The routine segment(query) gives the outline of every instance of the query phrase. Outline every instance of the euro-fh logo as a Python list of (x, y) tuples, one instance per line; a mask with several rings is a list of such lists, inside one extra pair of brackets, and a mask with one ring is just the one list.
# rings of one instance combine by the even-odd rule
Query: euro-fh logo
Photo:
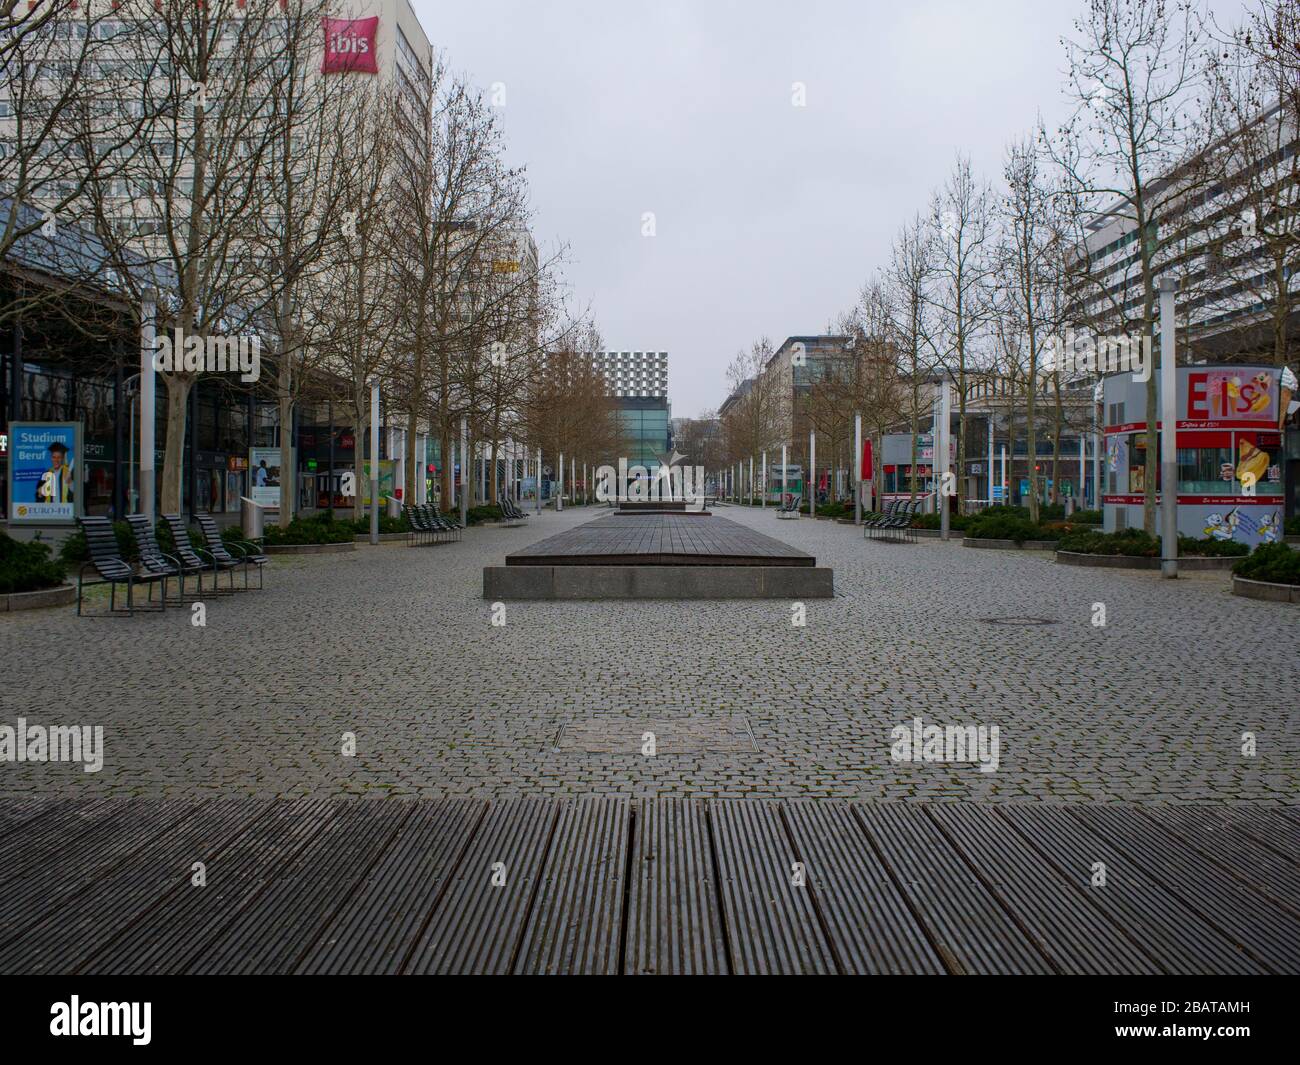
[(260, 377), (260, 339), (256, 334), (235, 336), (186, 334), (179, 326), (169, 335), (161, 333), (155, 338), (154, 369), (159, 372), (176, 373), (232, 373), (238, 371), (242, 382), (256, 382)]

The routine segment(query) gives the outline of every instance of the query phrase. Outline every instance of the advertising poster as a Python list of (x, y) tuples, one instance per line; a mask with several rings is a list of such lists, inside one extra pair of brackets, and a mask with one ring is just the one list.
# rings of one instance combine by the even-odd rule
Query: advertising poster
[(9, 489), (8, 512), (11, 523), (72, 524), (81, 512), (80, 483), (81, 455), (81, 422), (11, 422), (9, 429)]
[[(394, 460), (380, 460), (378, 470), (379, 478), (379, 494), (382, 499), (395, 495), (395, 470), (396, 464)], [(370, 463), (368, 459), (362, 462), (362, 473), (361, 484), (357, 486), (363, 505), (367, 507), (370, 503)]]
[(279, 447), (256, 447), (250, 449), (249, 472), (249, 493), (252, 500), (262, 506), (279, 510), (280, 494), (281, 452)]

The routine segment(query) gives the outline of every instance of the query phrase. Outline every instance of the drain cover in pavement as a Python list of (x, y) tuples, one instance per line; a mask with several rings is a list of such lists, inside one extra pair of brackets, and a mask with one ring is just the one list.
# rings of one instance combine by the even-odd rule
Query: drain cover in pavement
[(1051, 619), (1028, 617), (990, 617), (978, 619), (982, 622), (990, 624), (1018, 626), (1052, 625), (1059, 623), (1055, 620)]
[(757, 750), (746, 716), (739, 714), (726, 717), (687, 717), (671, 719), (646, 719), (607, 716), (569, 721), (562, 726), (556, 742), (556, 750), (592, 753), (643, 755), (646, 733), (653, 734), (656, 755), (716, 752), (753, 752)]

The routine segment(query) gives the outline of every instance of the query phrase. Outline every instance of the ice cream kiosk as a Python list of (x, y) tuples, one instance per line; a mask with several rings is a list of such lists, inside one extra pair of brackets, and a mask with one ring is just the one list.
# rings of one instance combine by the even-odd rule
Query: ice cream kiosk
[[(1181, 536), (1232, 540), (1253, 546), (1282, 540), (1284, 507), (1284, 423), (1293, 401), (1294, 376), (1278, 366), (1252, 364), (1186, 365), (1177, 368), (1177, 528)], [(1107, 532), (1142, 526), (1146, 464), (1146, 383), (1123, 371), (1103, 378), (1104, 465), (1102, 470), (1104, 527)]]

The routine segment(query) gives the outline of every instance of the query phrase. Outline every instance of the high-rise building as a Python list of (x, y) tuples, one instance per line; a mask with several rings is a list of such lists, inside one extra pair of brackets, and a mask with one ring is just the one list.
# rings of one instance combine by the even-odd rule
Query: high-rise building
[(608, 395), (616, 401), (623, 439), (621, 457), (650, 469), (657, 468), (663, 456), (670, 454), (672, 445), (671, 408), (668, 398), (668, 353), (664, 351), (601, 351), (590, 354), (594, 365), (606, 378)]
[(646, 397), (661, 397), (666, 399), (668, 390), (668, 353), (663, 351), (601, 351), (592, 354), (593, 363), (604, 373), (609, 384), (610, 394), (616, 398)]

